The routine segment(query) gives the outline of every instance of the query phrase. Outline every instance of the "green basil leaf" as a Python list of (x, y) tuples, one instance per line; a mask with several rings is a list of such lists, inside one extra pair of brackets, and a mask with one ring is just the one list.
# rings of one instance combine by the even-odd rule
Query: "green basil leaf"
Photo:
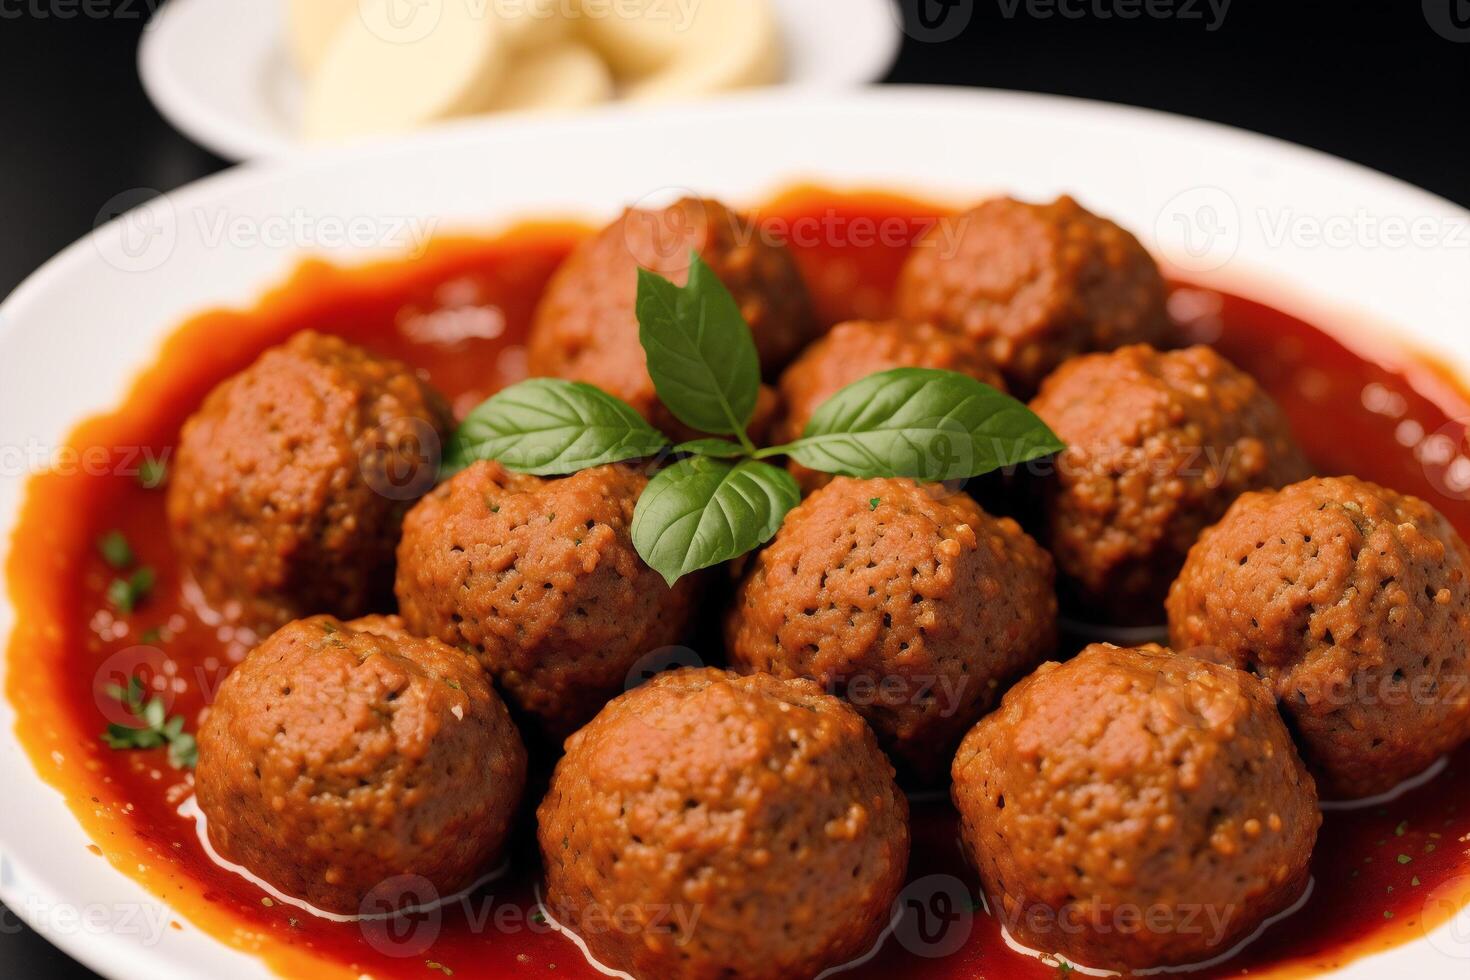
[(754, 413), (760, 384), (759, 362), (753, 338), (734, 297), (697, 253), (692, 254), (687, 287), (680, 288), (658, 274), (639, 268), (636, 310), (649, 373), (661, 402), (683, 423), (702, 432), (737, 435), (745, 442), (744, 430)]
[(677, 462), (658, 473), (645, 488), (636, 507), (631, 532), (634, 545), (645, 562), (661, 574), (670, 585), (688, 573), (737, 557), (768, 541), (779, 528), (787, 512), (801, 500), (796, 480), (784, 470), (752, 460), (733, 462), (695, 456)]
[(171, 766), (176, 769), (193, 769), (197, 762), (197, 743), (194, 736), (186, 733), (182, 733), (171, 739), (169, 744), (168, 759)]
[(560, 475), (615, 462), (656, 455), (667, 445), (666, 439), (626, 403), (589, 384), (549, 378), (534, 378), (506, 388), (474, 409), (451, 438), (440, 473), (446, 477), (480, 460), (497, 460), (509, 470), (536, 475)]
[(932, 482), (967, 478), (1055, 454), (1066, 447), (1048, 427), (1022, 403), (966, 375), (937, 369), (899, 368), (868, 376), (842, 389), (817, 409), (801, 438), (785, 449), (801, 465), (823, 472), (856, 477), (907, 477)]
[(733, 459), (746, 455), (746, 451), (742, 446), (727, 440), (711, 438), (693, 440), (674, 446), (673, 453), (695, 454), (724, 459)]
[(102, 740), (109, 748), (118, 749), (129, 749), (135, 747), (135, 740), (137, 735), (142, 729), (133, 728), (112, 722), (102, 736)]
[(131, 747), (139, 749), (150, 749), (159, 747), (165, 744), (165, 740), (160, 733), (151, 729), (138, 729), (133, 738), (133, 742)]
[(144, 721), (151, 729), (160, 730), (166, 722), (166, 707), (161, 698), (156, 696), (147, 703), (142, 715)]

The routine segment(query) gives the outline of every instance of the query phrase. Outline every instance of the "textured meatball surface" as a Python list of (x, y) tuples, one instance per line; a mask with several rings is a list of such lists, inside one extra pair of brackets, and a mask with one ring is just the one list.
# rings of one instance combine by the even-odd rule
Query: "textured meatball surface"
[(323, 612), (348, 617), (392, 607), (392, 565), (401, 519), (411, 500), (432, 486), (440, 441), (454, 424), (445, 400), (403, 364), (377, 357), (340, 339), (307, 331), (264, 353), (253, 365), (217, 386), (183, 428), (168, 484), (167, 519), (175, 548), (207, 601), (226, 617), (263, 635), (297, 617)]
[(958, 740), (996, 701), (1006, 686), (1055, 650), (1057, 608), (1052, 560), (1013, 520), (989, 516), (969, 496), (909, 480), (837, 478), (795, 508), (771, 543), (753, 558), (726, 620), (727, 651), (736, 669), (813, 679), (828, 692), (844, 696), (873, 727), (881, 743), (903, 769), (926, 781), (947, 772)]
[(1168, 605), (1172, 642), (1178, 646), (1217, 646), (1241, 666), (1262, 675), (1275, 693), (1326, 793), (1348, 797), (1374, 796), (1419, 772), (1470, 737), (1470, 551), (1451, 525), (1425, 501), (1352, 478), (1313, 479), (1278, 491), (1243, 496), (1220, 523), (1201, 536), (1170, 595)]
[(901, 273), (896, 299), (899, 315), (913, 321), (930, 321), (964, 331), (982, 343), (986, 357), (1003, 371), (1013, 392), (1027, 398), (1045, 376), (1071, 356), (1140, 342), (1166, 346), (1174, 331), (1165, 308), (1166, 286), (1154, 260), (1132, 234), (1064, 196), (1044, 205), (1005, 198), (992, 199), (967, 212), (945, 218), (920, 241)]
[[(984, 354), (981, 345), (966, 334), (928, 324), (891, 321), (849, 321), (838, 325), (807, 348), (781, 375), (778, 386), (783, 412), (772, 441), (784, 443), (799, 438), (816, 410), (839, 390), (872, 374), (902, 367), (920, 367), (960, 372), (1005, 392), (1005, 381)], [(793, 463), (787, 464), (807, 493), (831, 480), (828, 476)]]
[(537, 818), (552, 913), (582, 936), (599, 962), (644, 978), (806, 978), (867, 952), (887, 924), (906, 870), (909, 842), (907, 803), (869, 729), (852, 710), (808, 681), (784, 681), (760, 674), (745, 677), (713, 669), (687, 669), (664, 674), (611, 702), (591, 723), (569, 739)]
[(330, 912), (354, 914), (379, 884), (398, 875), (423, 876), (445, 897), (469, 885), (498, 861), (525, 788), (526, 753), (507, 710), (473, 658), (433, 640), (412, 638), (396, 618), (376, 617), (345, 623), (327, 615), (288, 623), (255, 649), (226, 679), (199, 733), (196, 793), (215, 850), (286, 892)]
[(1047, 664), (1009, 691), (1000, 709), (983, 719), (963, 741), (953, 769), (953, 797), (962, 819), (962, 837), (996, 913), (1021, 943), (1085, 966), (1123, 971), (1204, 961), (1229, 949), (1266, 919), (1292, 905), (1307, 885), (1309, 860), (1321, 821), (1315, 788), (1264, 685), (1245, 672), (1153, 647), (1129, 649), (1094, 644), (1066, 664)]
[(604, 466), (556, 480), (515, 474), (492, 462), (480, 462), (451, 478), (420, 501), (406, 518), (398, 555), (397, 590), (401, 614), (412, 630), (475, 654), (514, 706), (560, 737), (586, 722), (626, 685), (629, 671), (643, 655), (684, 638), (694, 605), (695, 577), (685, 577), (672, 588), (636, 554), (629, 531), (637, 499), (648, 480), (631, 467)]
[(1166, 593), (1201, 531), (1217, 521), (1240, 493), (1288, 484), (1306, 477), (1310, 471), (1278, 406), (1253, 379), (1206, 346), (1163, 353), (1142, 345), (1073, 359), (1048, 378), (1031, 407), (1068, 446), (1044, 487), (1045, 539), (1057, 561), (1065, 597), (1087, 615), (1109, 622), (1141, 626), (1162, 623)]
[(764, 236), (751, 220), (715, 201), (687, 198), (661, 210), (629, 210), (610, 226), (579, 245), (553, 276), (538, 307), (529, 342), (529, 366), (532, 373), (584, 381), (622, 398), (657, 426), (677, 436), (690, 434), (658, 401), (640, 342), (636, 313), (637, 269), (647, 268), (682, 286), (687, 282), (690, 252), (696, 250), (734, 297), (753, 334), (764, 376), (772, 378), (818, 332), (806, 288), (787, 247)]

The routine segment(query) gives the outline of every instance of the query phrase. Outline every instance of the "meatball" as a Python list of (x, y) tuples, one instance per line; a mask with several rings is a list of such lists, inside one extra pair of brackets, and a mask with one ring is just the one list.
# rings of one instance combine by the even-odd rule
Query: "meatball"
[(526, 776), (526, 754), (510, 716), (474, 659), (436, 641), (411, 637), (396, 619), (377, 617), (348, 623), (323, 615), (290, 623), (264, 641), (227, 677), (199, 733), (196, 793), (214, 849), (287, 893), (331, 913), (356, 914), (378, 885), (398, 875), (422, 876), (444, 897), (465, 888), (499, 859), (522, 797)]
[(1013, 392), (1028, 397), (1043, 378), (1070, 356), (1143, 342), (1165, 345), (1174, 332), (1165, 308), (1165, 284), (1155, 261), (1131, 234), (1065, 196), (1047, 204), (1031, 204), (1007, 198), (989, 200), (970, 211), (944, 219), (919, 242), (900, 275), (896, 299), (899, 315), (912, 320), (927, 320), (967, 332), (983, 344), (985, 355), (1002, 370)]
[(713, 669), (687, 669), (664, 674), (611, 702), (594, 721), (569, 739), (537, 818), (551, 913), (581, 936), (599, 962), (640, 977), (677, 978), (755, 977), (803, 980), (867, 952), (887, 924), (905, 874), (909, 845), (907, 803), (870, 731), (852, 710), (808, 681), (784, 681), (760, 674), (744, 677)]
[(742, 671), (765, 671), (780, 677), (808, 677), (852, 703), (902, 769), (927, 782), (946, 773), (959, 739), (996, 701), (1003, 688), (1055, 651), (1057, 607), (1052, 560), (1013, 520), (990, 516), (968, 496), (908, 480), (836, 478), (793, 510), (772, 542), (753, 559), (725, 623), (731, 665)]
[[(606, 229), (579, 245), (551, 280), (537, 310), (529, 342), (530, 373), (589, 382), (626, 401), (651, 422), (679, 438), (692, 434), (660, 404), (647, 371), (635, 309), (638, 267), (650, 269), (681, 285), (687, 282), (690, 252), (696, 250), (732, 293), (752, 331), (763, 374), (771, 378), (818, 332), (804, 285), (790, 252), (782, 245), (764, 239), (754, 222), (714, 201), (686, 198), (663, 210), (630, 210)], [(757, 412), (758, 418), (772, 409), (768, 392)]]
[(684, 639), (695, 603), (695, 578), (685, 577), (672, 588), (636, 554), (629, 531), (637, 499), (648, 480), (629, 466), (604, 466), (556, 480), (511, 473), (495, 462), (479, 462), (444, 483), (416, 505), (406, 518), (398, 554), (397, 591), (402, 616), (415, 633), (434, 637), (476, 655), (514, 706), (554, 736), (564, 736), (591, 718), (611, 697), (625, 689), (630, 670), (644, 654)]
[[(852, 321), (840, 324), (805, 350), (781, 376), (778, 387), (785, 413), (774, 434), (777, 443), (799, 439), (818, 407), (843, 388), (870, 375), (900, 367), (918, 367), (958, 371), (1005, 392), (1004, 380), (983, 353), (980, 344), (962, 333), (925, 324), (896, 321)], [(791, 462), (788, 466), (807, 492), (825, 484), (830, 477)]]
[(403, 514), (413, 499), (433, 485), (441, 442), (454, 422), (445, 401), (405, 365), (376, 357), (340, 339), (307, 331), (264, 353), (252, 366), (217, 386), (183, 428), (168, 486), (167, 517), (174, 546), (206, 601), (228, 619), (263, 635), (297, 617), (324, 612), (347, 617), (392, 607), (392, 558)]
[(1307, 884), (1309, 861), (1321, 820), (1315, 788), (1265, 687), (1253, 677), (1232, 667), (1172, 654), (1157, 646), (1129, 649), (1095, 644), (1066, 664), (1049, 663), (1008, 692), (1000, 709), (983, 719), (964, 740), (954, 763), (952, 796), (961, 816), (961, 839), (978, 868), (993, 911), (1022, 944), (1088, 967), (1125, 971), (1200, 962), (1230, 949), (1268, 918), (1295, 903)]
[(1163, 353), (1146, 346), (1132, 346), (1112, 353), (1091, 355), (1071, 360), (1047, 380), (1031, 407), (1069, 447), (1057, 460), (1055, 475), (1045, 482), (1042, 495), (1046, 540), (1061, 570), (1064, 598), (1083, 615), (1121, 625), (1153, 625), (1163, 622), (1163, 601), (1189, 550), (1203, 529), (1217, 521), (1240, 493), (1288, 484), (1309, 475), (1309, 467), (1294, 441), (1283, 413), (1252, 379), (1206, 346)]
[(1470, 549), (1446, 520), (1426, 502), (1353, 478), (1312, 479), (1277, 492), (1250, 494), (1238, 500), (1221, 523), (1203, 534), (1167, 600), (1171, 635), (1174, 644), (1216, 647), (1240, 666), (1262, 675), (1276, 694), (1325, 793), (1357, 798), (1387, 791), (1470, 738)]

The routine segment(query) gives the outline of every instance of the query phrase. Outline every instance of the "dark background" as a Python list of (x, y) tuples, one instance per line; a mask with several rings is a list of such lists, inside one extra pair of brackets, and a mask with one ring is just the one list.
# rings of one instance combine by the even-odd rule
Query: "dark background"
[[(1470, 0), (1231, 0), (1221, 16), (1219, 0), (1127, 0), (899, 0), (908, 10), (908, 36), (890, 81), (982, 86), (1072, 95), (1150, 107), (1218, 121), (1292, 140), (1374, 167), (1470, 207)], [(171, 130), (146, 101), (135, 73), (135, 46), (153, 0), (93, 0), (108, 16), (59, 18), (57, 0), (0, 0), (0, 294), (6, 294), (45, 259), (92, 228), (102, 207), (118, 192), (142, 186), (167, 191), (226, 165)], [(0, 977), (91, 977), (21, 925), (14, 915), (0, 907)], [(920, 3), (928, 6), (925, 21), (916, 16)], [(841, 43), (840, 25), (834, 25), (833, 43)], [(1139, 16), (1122, 18), (1131, 3)]]

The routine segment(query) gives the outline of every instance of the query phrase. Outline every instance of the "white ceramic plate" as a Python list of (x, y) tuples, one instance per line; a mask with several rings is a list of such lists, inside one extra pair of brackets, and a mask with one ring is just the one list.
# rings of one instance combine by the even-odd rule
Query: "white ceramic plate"
[[(885, 89), (859, 94), (798, 97), (782, 92), (654, 112), (613, 111), (584, 118), (460, 125), (408, 140), (235, 170), (195, 184), (100, 229), (46, 264), (0, 307), (0, 528), (12, 525), (29, 448), (53, 447), (80, 418), (119, 403), (131, 376), (155, 356), (161, 339), (186, 315), (211, 305), (245, 303), (282, 278), (306, 251), (348, 261), (409, 247), (422, 231), (491, 230), (519, 216), (610, 216), (626, 203), (691, 189), (746, 203), (798, 181), (902, 189), (963, 203), (1001, 189), (1036, 198), (1067, 191), (1137, 232), (1161, 257), (1193, 274), (1339, 330), (1397, 333), (1470, 379), (1470, 214), (1422, 191), (1321, 154), (1226, 128), (1132, 109), (1036, 96), (916, 89)], [(261, 965), (191, 930), (165, 930), (157, 942), (120, 922), (121, 910), (161, 910), (157, 900), (84, 849), (88, 842), (55, 791), (42, 784), (12, 739), (0, 739), (0, 897), (57, 945), (105, 975), (143, 980), (265, 975)], [(1470, 955), (1470, 914), (1459, 925), (1347, 968), (1346, 977), (1463, 978)], [(0, 636), (9, 632), (14, 611), (0, 603)], [(0, 702), (0, 731), (14, 726), (14, 710)], [(100, 924), (80, 925), (72, 915), (100, 909)]]
[[(302, 82), (290, 59), (284, 40), (282, 0), (170, 0), (150, 20), (139, 47), (139, 71), (146, 93), (162, 114), (182, 133), (224, 158), (236, 160), (277, 157), (302, 150), (297, 134)], [(774, 5), (782, 26), (787, 68), (783, 86), (830, 88), (854, 86), (879, 80), (886, 74), (898, 52), (902, 35), (901, 15), (893, 0), (776, 0)]]

